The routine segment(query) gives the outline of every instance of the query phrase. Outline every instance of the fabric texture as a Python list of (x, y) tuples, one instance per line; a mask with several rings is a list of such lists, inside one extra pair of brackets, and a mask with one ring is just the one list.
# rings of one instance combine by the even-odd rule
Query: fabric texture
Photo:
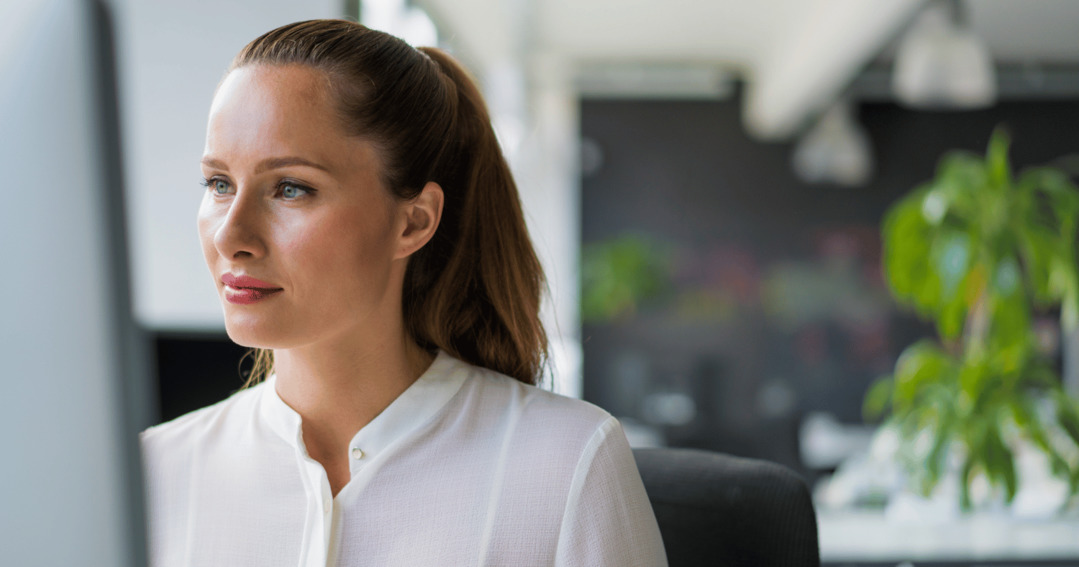
[(816, 518), (810, 494), (803, 480), (791, 470), (775, 463), (692, 449), (649, 448), (633, 451), (650, 500), (656, 515), (671, 566), (720, 565), (734, 567), (816, 567), (820, 565)]
[(429, 370), (354, 437), (350, 446), (351, 480), (334, 498), (323, 467), (308, 456), (302, 440), (300, 416), (279, 398), (272, 379), (218, 403), (142, 432), (142, 445), (148, 497), (151, 563), (156, 567), (273, 566), (575, 565), (666, 566), (662, 541), (635, 462), (619, 423), (603, 410), (581, 401), (562, 397), (439, 353)]

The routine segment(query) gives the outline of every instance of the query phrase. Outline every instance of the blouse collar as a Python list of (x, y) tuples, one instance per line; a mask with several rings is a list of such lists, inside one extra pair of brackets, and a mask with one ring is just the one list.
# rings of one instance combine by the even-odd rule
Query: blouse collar
[[(428, 421), (454, 397), (469, 374), (467, 364), (440, 350), (428, 369), (387, 407), (354, 436), (350, 445), (350, 461), (353, 474), (357, 473), (361, 464), (368, 462), (380, 454), (392, 444)], [(263, 383), (259, 413), (274, 432), (295, 447), (302, 447), (301, 416), (282, 400), (275, 390), (276, 376), (272, 375)]]

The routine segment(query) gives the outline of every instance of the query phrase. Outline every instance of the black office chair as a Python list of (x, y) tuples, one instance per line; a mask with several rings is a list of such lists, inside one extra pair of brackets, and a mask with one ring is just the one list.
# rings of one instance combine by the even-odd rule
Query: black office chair
[(670, 566), (771, 567), (820, 567), (816, 518), (809, 492), (803, 480), (791, 470), (775, 463), (692, 449), (646, 448), (634, 450), (634, 455), (661, 532)]

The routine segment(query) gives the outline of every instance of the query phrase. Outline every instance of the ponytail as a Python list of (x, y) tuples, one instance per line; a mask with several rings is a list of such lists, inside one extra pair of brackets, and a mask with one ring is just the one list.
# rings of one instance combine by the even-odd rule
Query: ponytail
[[(433, 285), (421, 288), (424, 276), (416, 273), (428, 267), (426, 263), (412, 262), (405, 284), (405, 321), (413, 336), (470, 362), (534, 384), (540, 373), (547, 347), (546, 335), (538, 316), (544, 281), (542, 269), (529, 238), (516, 186), (497, 140), (482, 96), (467, 72), (447, 54), (437, 48), (420, 48), (438, 67), (456, 93), (454, 129), (448, 137), (458, 142), (441, 182), (455, 195), (459, 208), (448, 221), (456, 229), (450, 254)], [(416, 253), (430, 257), (433, 250)]]
[[(547, 339), (538, 315), (544, 284), (542, 269), (530, 240), (513, 177), (498, 145), (483, 98), (467, 72), (451, 57), (437, 48), (413, 48), (393, 36), (344, 20), (315, 20), (282, 26), (252, 41), (235, 57), (231, 69), (253, 64), (304, 64), (326, 72), (335, 92), (345, 126), (351, 133), (372, 141), (380, 152), (384, 185), (400, 200), (413, 199), (430, 180), (442, 186), (445, 202), (439, 228), (429, 242), (409, 259), (402, 294), (404, 323), (412, 339), (427, 349), (440, 349), (473, 365), (488, 368), (533, 385), (537, 382), (546, 359)], [(248, 386), (272, 372), (272, 356), (259, 349)]]

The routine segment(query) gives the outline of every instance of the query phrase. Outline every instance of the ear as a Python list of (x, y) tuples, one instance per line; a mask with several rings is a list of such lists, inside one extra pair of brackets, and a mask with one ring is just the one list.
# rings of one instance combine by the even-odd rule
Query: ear
[(431, 239), (439, 225), (444, 203), (444, 195), (440, 185), (434, 182), (428, 182), (417, 196), (401, 204), (401, 221), (396, 258), (406, 258), (421, 248)]

